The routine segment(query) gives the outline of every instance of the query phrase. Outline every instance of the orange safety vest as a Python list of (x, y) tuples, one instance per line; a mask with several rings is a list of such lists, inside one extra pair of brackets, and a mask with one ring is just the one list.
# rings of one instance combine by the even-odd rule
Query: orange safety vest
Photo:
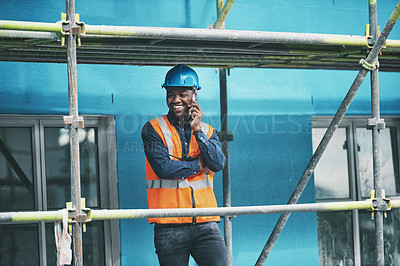
[[(185, 208), (197, 208), (218, 207), (213, 190), (213, 171), (208, 175), (201, 172), (183, 179), (162, 179), (158, 178), (146, 158), (146, 173), (147, 195), (148, 205), (150, 209)], [(150, 123), (162, 140), (165, 146), (168, 148), (169, 154), (176, 157), (169, 156), (173, 160), (180, 160), (174, 157), (182, 158), (182, 147), (179, 135), (175, 128), (169, 121), (166, 115), (151, 120)], [(158, 223), (162, 224), (179, 223), (201, 223), (211, 221), (220, 221), (220, 216), (211, 216), (207, 217), (178, 217), (156, 218), (149, 218), (149, 223)], [(190, 146), (188, 155), (195, 157), (199, 157), (200, 151), (195, 136), (191, 134)], [(203, 122), (201, 122), (201, 127), (209, 139), (213, 133), (214, 128)]]

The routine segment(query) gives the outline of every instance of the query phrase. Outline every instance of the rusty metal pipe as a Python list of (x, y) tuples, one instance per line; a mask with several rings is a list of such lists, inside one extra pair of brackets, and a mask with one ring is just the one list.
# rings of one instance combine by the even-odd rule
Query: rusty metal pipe
[[(229, 129), (228, 125), (227, 88), (227, 81), (226, 74), (227, 70), (223, 68), (219, 68), (220, 92), (220, 104), (221, 126), (221, 133), (227, 136)], [(226, 138), (221, 141), (222, 150), (225, 154), (226, 160), (225, 166), (222, 173), (223, 177), (223, 207), (231, 207), (231, 198), (230, 175), (229, 145), (229, 142)], [(232, 216), (224, 216), (224, 235), (225, 243), (227, 251), (228, 265), (233, 265), (233, 257), (232, 224), (231, 220)], [(233, 0), (231, 3), (226, 2), (224, 6), (224, 0), (217, 0), (217, 14), (218, 18), (216, 23), (212, 26), (215, 28), (225, 28), (225, 25), (224, 21), (229, 11), (226, 7), (233, 4)]]
[[(383, 201), (383, 195), (382, 191), (383, 185), (381, 171), (381, 156), (380, 152), (381, 146), (381, 138), (379, 126), (380, 118), (379, 93), (379, 73), (377, 69), (371, 71), (370, 75), (371, 85), (371, 110), (372, 118), (377, 122), (372, 128), (372, 140), (373, 162), (373, 167), (374, 185), (377, 199), (381, 202)], [(377, 265), (384, 266), (384, 244), (383, 221), (383, 211), (376, 210), (375, 213), (375, 229), (376, 261)], [(369, 21), (371, 30), (370, 35), (372, 35), (374, 42), (378, 36), (377, 31), (377, 0), (369, 0)], [(378, 54), (374, 60), (374, 61), (378, 61)]]
[[(318, 203), (297, 204), (289, 205), (270, 205), (252, 206), (230, 207), (208, 208), (169, 209), (117, 209), (109, 210), (105, 209), (95, 210), (90, 210), (90, 218), (93, 220), (105, 220), (132, 219), (170, 217), (210, 216), (254, 215), (259, 214), (291, 213), (289, 212), (318, 212), (337, 211), (361, 209), (370, 210), (374, 207), (374, 203), (369, 200), (363, 201), (354, 201), (340, 202)], [(30, 212), (0, 212), (0, 224), (9, 223), (27, 222), (48, 221), (62, 220), (62, 212), (58, 211), (34, 211)], [(392, 209), (400, 207), (400, 200), (391, 200), (389, 205)]]
[(223, 7), (221, 9), (221, 3), (223, 3), (223, 1), (217, 0), (217, 3), (218, 17), (216, 21), (213, 26), (214, 29), (220, 29), (224, 28), (224, 26), (225, 20), (234, 2), (234, 0), (227, 0)]
[[(368, 36), (328, 34), (302, 33), (286, 32), (251, 31), (235, 30), (221, 30), (217, 29), (213, 30), (205, 29), (181, 28), (151, 27), (123, 26), (89, 25), (85, 24), (85, 32), (83, 32), (81, 37), (89, 36), (94, 37), (98, 34), (98, 37), (106, 36), (120, 38), (139, 38), (160, 39), (169, 38), (179, 40), (203, 40), (226, 41), (247, 42), (270, 43), (305, 44), (336, 45), (355, 46), (357, 47), (368, 48)], [(0, 30), (6, 30), (27, 31), (26, 36), (31, 32), (35, 32), (39, 31), (61, 33), (62, 29), (60, 23), (53, 23), (31, 22), (32, 26), (26, 28), (26, 22), (20, 21), (14, 21), (0, 20)], [(400, 48), (400, 40), (387, 40), (386, 44), (388, 48)], [(5, 36), (5, 34), (0, 34), (0, 36)]]
[[(77, 36), (73, 34), (73, 28), (76, 27), (75, 18), (75, 0), (66, 0), (66, 7), (67, 19), (69, 22), (69, 33), (67, 36), (67, 61), (68, 81), (69, 103), (69, 115), (71, 119), (70, 130), (70, 139), (71, 185), (71, 196), (72, 208), (75, 209), (75, 217), (81, 216), (81, 193), (80, 170), (79, 147), (79, 141), (78, 124), (76, 123), (78, 120), (78, 105), (77, 82), (77, 57), (76, 48)], [(74, 252), (73, 257), (74, 265), (79, 266), (83, 265), (82, 242), (82, 225), (79, 221), (73, 224), (73, 240)]]
[[(223, 136), (227, 136), (229, 131), (228, 122), (228, 107), (227, 86), (226, 69), (219, 68), (220, 88), (220, 92), (221, 132)], [(223, 177), (223, 207), (231, 207), (231, 197), (230, 174), (229, 145), (229, 141), (224, 137), (221, 142), (222, 150), (225, 154), (226, 160), (225, 166), (222, 173)], [(228, 261), (228, 265), (233, 265), (232, 235), (232, 225), (231, 216), (224, 216), (224, 232), (225, 242), (227, 249)]]

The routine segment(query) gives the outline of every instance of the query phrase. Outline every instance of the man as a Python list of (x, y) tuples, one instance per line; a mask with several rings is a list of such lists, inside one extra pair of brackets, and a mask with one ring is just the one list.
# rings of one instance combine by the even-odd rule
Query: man
[[(177, 65), (167, 72), (163, 86), (166, 90), (167, 98), (168, 114), (154, 119), (145, 124), (142, 131), (142, 137), (144, 145), (146, 158), (146, 170), (147, 196), (149, 208), (153, 209), (170, 208), (194, 208), (217, 207), (215, 196), (213, 190), (213, 173), (224, 169), (225, 157), (220, 148), (218, 136), (213, 128), (202, 121), (203, 113), (197, 101), (197, 92), (200, 88), (196, 71), (184, 65)], [(190, 217), (150, 218), (148, 223), (155, 223), (154, 238), (156, 251), (160, 265), (188, 265), (190, 254), (198, 265), (227, 265), (227, 257), (224, 241), (217, 224), (220, 220), (219, 216), (205, 217)]]

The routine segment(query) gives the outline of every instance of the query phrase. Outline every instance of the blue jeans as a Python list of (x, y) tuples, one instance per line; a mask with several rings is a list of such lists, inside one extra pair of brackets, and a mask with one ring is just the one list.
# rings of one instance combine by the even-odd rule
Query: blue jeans
[(216, 222), (206, 222), (208, 223), (173, 225), (164, 225), (156, 224), (155, 226), (154, 239), (156, 251), (161, 266), (187, 266), (189, 261), (189, 256), (191, 255), (199, 266), (224, 266), (228, 265), (225, 243)]

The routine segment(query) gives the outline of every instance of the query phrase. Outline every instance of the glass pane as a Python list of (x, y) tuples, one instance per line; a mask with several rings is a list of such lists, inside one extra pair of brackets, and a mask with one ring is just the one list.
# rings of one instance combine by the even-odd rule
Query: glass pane
[[(103, 221), (98, 221), (94, 222), (86, 223), (87, 231), (83, 233), (83, 265), (105, 265), (105, 255), (104, 257), (105, 250), (103, 225)], [(47, 265), (56, 265), (56, 261), (57, 257), (56, 250), (54, 234), (54, 224), (46, 223), (46, 234), (47, 256)], [(71, 244), (71, 249), (73, 249), (73, 244)]]
[[(45, 128), (45, 146), (46, 168), (47, 204), (48, 209), (57, 209), (64, 208), (67, 201), (71, 201), (70, 178), (70, 157), (69, 130), (62, 128)], [(81, 193), (82, 197), (86, 198), (86, 205), (89, 207), (100, 207), (99, 192), (98, 160), (97, 151), (97, 132), (95, 128), (79, 129), (80, 147), (80, 163), (81, 185)]]
[(39, 265), (39, 259), (38, 230), (37, 225), (0, 225), (0, 265), (13, 265), (17, 266), (22, 265)]
[[(384, 221), (384, 253), (385, 265), (400, 265), (400, 237), (399, 239), (400, 231), (400, 209), (394, 209), (388, 212), (388, 216)], [(363, 211), (359, 211), (360, 223), (360, 234), (361, 256), (361, 265), (376, 265), (375, 226), (375, 221), (371, 219), (371, 212)]]
[(30, 128), (21, 128), (1, 127), (0, 130), (0, 211), (34, 210), (35, 206), (35, 199), (33, 179), (32, 141)]
[[(394, 170), (397, 166), (398, 159), (393, 157), (392, 146), (397, 147), (396, 143), (396, 132), (395, 128), (389, 128), (391, 129), (381, 130), (381, 172), (383, 183), (383, 187), (385, 191), (386, 195), (395, 195), (399, 193), (399, 178), (395, 176), (395, 172), (397, 176), (399, 172)], [(361, 193), (362, 197), (370, 197), (370, 190), (374, 188), (373, 177), (373, 166), (372, 143), (372, 131), (364, 128), (356, 128), (358, 148), (358, 157)], [(396, 167), (394, 164), (395, 161)], [(395, 155), (397, 155), (396, 151)]]
[(317, 215), (318, 239), (319, 251), (319, 261), (320, 265), (354, 265), (352, 225), (352, 211), (341, 211), (339, 212), (318, 212)]
[(105, 255), (104, 257), (105, 250), (103, 224), (103, 222), (98, 221), (96, 222), (92, 222), (89, 224), (87, 224), (87, 229), (86, 233), (83, 233), (83, 242), (84, 256), (83, 258), (86, 265), (105, 265)]
[[(329, 143), (325, 151), (315, 169), (314, 173), (316, 197), (317, 199), (338, 198), (350, 198), (349, 189), (348, 164), (346, 128), (338, 128)], [(316, 150), (327, 128), (312, 128), (313, 153)]]

